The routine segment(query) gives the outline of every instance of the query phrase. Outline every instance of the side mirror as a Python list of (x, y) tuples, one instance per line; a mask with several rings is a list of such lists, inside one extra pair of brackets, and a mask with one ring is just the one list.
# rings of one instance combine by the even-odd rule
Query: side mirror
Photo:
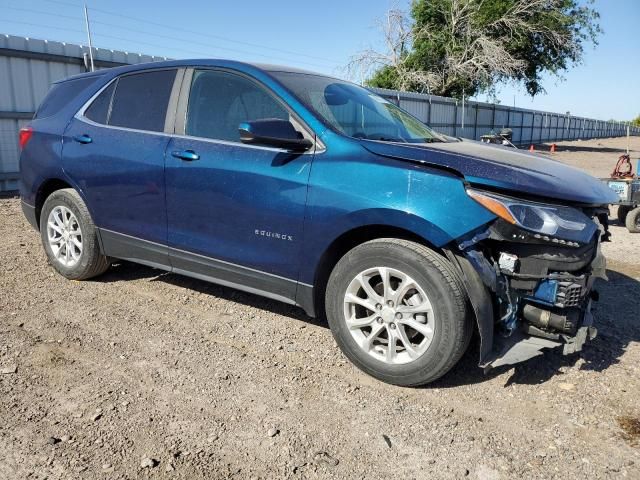
[(286, 149), (295, 152), (303, 152), (314, 146), (311, 141), (303, 137), (301, 133), (297, 131), (290, 121), (278, 119), (262, 119), (260, 120), (246, 122), (239, 124), (239, 130), (241, 142), (246, 144), (267, 146)]

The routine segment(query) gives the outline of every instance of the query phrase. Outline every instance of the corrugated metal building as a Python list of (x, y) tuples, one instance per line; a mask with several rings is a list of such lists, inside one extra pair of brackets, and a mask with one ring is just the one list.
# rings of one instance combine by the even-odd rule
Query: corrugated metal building
[[(37, 107), (47, 92), (51, 83), (60, 79), (87, 71), (89, 48), (80, 45), (5, 35), (0, 35), (0, 191), (17, 189), (18, 165), (19, 154), (17, 133), (20, 127), (31, 119)], [(97, 69), (123, 65), (164, 60), (166, 58), (93, 48), (94, 64)]]
[[(35, 110), (45, 95), (51, 83), (62, 78), (87, 71), (89, 47), (72, 44), (5, 35), (0, 35), (0, 191), (16, 190), (19, 166), (18, 129), (31, 119)], [(465, 102), (464, 106), (456, 99), (419, 94), (373, 89), (378, 93), (399, 105), (439, 131), (448, 135), (479, 139), (481, 135), (507, 127), (512, 129), (514, 143), (523, 144), (570, 139), (619, 136), (626, 134), (626, 124), (621, 122), (609, 122), (572, 116), (564, 114), (523, 109), (479, 102)], [(103, 49), (94, 49), (94, 62), (97, 69), (122, 65), (165, 60), (164, 58)], [(640, 128), (632, 128), (632, 134), (640, 135)]]

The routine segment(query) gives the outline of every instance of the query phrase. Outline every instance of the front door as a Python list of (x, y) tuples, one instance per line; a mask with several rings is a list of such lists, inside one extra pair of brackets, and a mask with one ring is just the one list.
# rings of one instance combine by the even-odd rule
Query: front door
[(280, 149), (246, 145), (240, 142), (238, 127), (241, 122), (270, 118), (296, 120), (286, 107), (260, 84), (242, 75), (222, 70), (195, 70), (184, 76), (183, 88), (190, 88), (189, 95), (181, 95), (183, 105), (179, 106), (178, 112), (184, 111), (184, 125), (178, 125), (178, 134), (171, 141), (166, 152), (166, 173), (168, 232), (171, 262), (175, 271), (186, 270), (223, 284), (239, 286), (284, 300), (294, 298), (298, 274), (308, 180), (313, 153), (292, 154)]

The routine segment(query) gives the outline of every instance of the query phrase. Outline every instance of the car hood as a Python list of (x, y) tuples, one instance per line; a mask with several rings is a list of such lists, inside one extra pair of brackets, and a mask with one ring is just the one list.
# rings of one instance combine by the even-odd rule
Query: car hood
[(361, 140), (362, 145), (371, 152), (383, 156), (446, 168), (458, 172), (471, 184), (487, 186), (511, 191), (516, 194), (521, 193), (579, 204), (596, 205), (610, 204), (618, 201), (618, 196), (602, 182), (581, 170), (551, 159), (510, 148), (466, 140), (449, 142), (422, 144), (402, 144), (365, 140)]

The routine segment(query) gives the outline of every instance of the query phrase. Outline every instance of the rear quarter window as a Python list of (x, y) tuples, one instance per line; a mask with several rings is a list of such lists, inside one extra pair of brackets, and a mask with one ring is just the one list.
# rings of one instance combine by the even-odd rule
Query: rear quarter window
[(116, 82), (112, 82), (108, 87), (103, 90), (84, 113), (85, 117), (95, 122), (102, 124), (107, 124), (108, 120), (109, 111), (114, 90), (115, 90)]
[(52, 116), (56, 114), (61, 110), (83, 90), (96, 81), (98, 77), (92, 76), (92, 77), (66, 81), (53, 84), (48, 93), (38, 108), (34, 118), (38, 119)]

